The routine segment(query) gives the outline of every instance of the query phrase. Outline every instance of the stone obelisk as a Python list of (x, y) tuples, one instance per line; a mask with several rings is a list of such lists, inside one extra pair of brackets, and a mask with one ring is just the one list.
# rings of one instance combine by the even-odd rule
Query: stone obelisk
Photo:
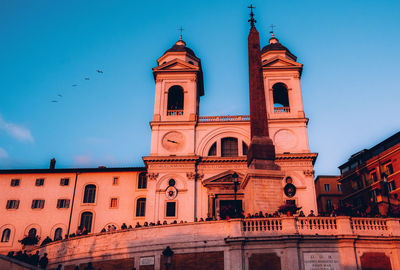
[(251, 17), (249, 21), (251, 26), (248, 38), (249, 84), (251, 141), (247, 155), (248, 171), (241, 187), (245, 188), (245, 212), (252, 213), (260, 211), (267, 211), (270, 213), (276, 211), (283, 202), (282, 197), (283, 190), (282, 185), (282, 181), (283, 175), (279, 166), (275, 164), (275, 147), (269, 136), (268, 120), (261, 61), (261, 56), (259, 34), (255, 26), (256, 19), (254, 19), (253, 6), (250, 6), (251, 11), (250, 15)]

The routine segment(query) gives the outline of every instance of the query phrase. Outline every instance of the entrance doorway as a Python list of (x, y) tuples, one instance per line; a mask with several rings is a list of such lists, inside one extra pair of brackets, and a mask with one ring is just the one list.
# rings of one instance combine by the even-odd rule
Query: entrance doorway
[(220, 218), (222, 219), (226, 219), (228, 215), (230, 219), (231, 218), (239, 217), (241, 213), (242, 209), (242, 200), (220, 200), (219, 202), (219, 206)]

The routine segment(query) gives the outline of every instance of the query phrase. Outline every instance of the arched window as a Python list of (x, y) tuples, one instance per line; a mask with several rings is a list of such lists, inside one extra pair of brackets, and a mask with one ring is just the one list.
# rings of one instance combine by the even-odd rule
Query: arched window
[(61, 240), (62, 238), (62, 228), (58, 228), (55, 230), (54, 237), (54, 241)]
[(4, 230), (2, 234), (1, 242), (9, 242), (11, 231), (11, 230), (7, 228), (7, 229)]
[(282, 83), (277, 83), (272, 86), (273, 91), (273, 95), (274, 107), (289, 107), (288, 91), (286, 85)]
[(243, 155), (247, 155), (248, 147), (246, 143), (244, 142), (242, 142), (242, 149)]
[(145, 215), (146, 199), (147, 198), (140, 198), (137, 200), (136, 209), (136, 216), (139, 217), (144, 217)]
[(168, 101), (167, 110), (183, 110), (184, 104), (184, 94), (183, 89), (181, 86), (175, 85), (176, 86), (172, 86), (168, 91)]
[(81, 214), (80, 227), (82, 231), (84, 227), (87, 231), (87, 232), (91, 232), (93, 216), (94, 215), (90, 212), (84, 212)]
[(86, 185), (84, 195), (83, 203), (94, 203), (95, 201), (96, 190), (96, 186), (92, 184), (88, 185)]
[(217, 152), (216, 149), (217, 151), (216, 146), (216, 141), (210, 148), (208, 154), (208, 156), (216, 156)]
[(221, 143), (221, 156), (224, 157), (233, 157), (238, 156), (238, 142), (237, 138), (229, 137), (225, 137), (227, 138), (222, 138)]
[(35, 237), (37, 233), (37, 232), (36, 228), (31, 228), (28, 233), (28, 237)]
[(146, 189), (147, 187), (147, 181), (146, 172), (143, 172), (139, 174), (138, 181), (138, 189)]

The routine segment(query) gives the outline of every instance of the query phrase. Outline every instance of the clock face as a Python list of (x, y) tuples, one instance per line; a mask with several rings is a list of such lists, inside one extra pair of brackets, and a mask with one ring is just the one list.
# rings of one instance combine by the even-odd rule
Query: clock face
[(184, 145), (184, 136), (182, 133), (174, 131), (171, 131), (164, 135), (163, 139), (162, 140), (162, 146), (166, 149), (170, 151), (176, 151), (182, 149)]

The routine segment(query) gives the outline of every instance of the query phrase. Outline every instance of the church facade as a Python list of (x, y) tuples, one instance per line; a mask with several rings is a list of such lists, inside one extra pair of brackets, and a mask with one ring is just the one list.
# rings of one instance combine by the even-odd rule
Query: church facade
[[(80, 227), (95, 233), (111, 225), (119, 227), (124, 223), (133, 225), (137, 223), (165, 221), (169, 224), (175, 221), (192, 221), (203, 218), (225, 219), (233, 216), (232, 208), (242, 209), (245, 215), (260, 211), (271, 214), (278, 210), (278, 206), (288, 203), (294, 203), (307, 213), (311, 210), (317, 213), (313, 166), (318, 154), (310, 152), (307, 134), (307, 119), (304, 112), (301, 85), (302, 63), (273, 36), (261, 51), (263, 89), (265, 98), (262, 105), (266, 108), (269, 133), (276, 150), (275, 163), (280, 169), (273, 172), (274, 185), (273, 189), (258, 190), (250, 187), (251, 179), (248, 169), (247, 155), (251, 142), (250, 115), (216, 116), (199, 116), (200, 98), (207, 92), (204, 86), (201, 61), (181, 38), (157, 60), (157, 66), (153, 68), (155, 88), (154, 114), (150, 123), (152, 133), (150, 155), (143, 157), (145, 166), (137, 168), (111, 168), (61, 169), (55, 168), (53, 163), (49, 169), (0, 170), (0, 233), (2, 237), (0, 244), (0, 253), (21, 249), (21, 244), (17, 241), (32, 233), (43, 239), (48, 236), (52, 239), (64, 239), (65, 235), (72, 234)], [(267, 205), (264, 201), (273, 202)]]

